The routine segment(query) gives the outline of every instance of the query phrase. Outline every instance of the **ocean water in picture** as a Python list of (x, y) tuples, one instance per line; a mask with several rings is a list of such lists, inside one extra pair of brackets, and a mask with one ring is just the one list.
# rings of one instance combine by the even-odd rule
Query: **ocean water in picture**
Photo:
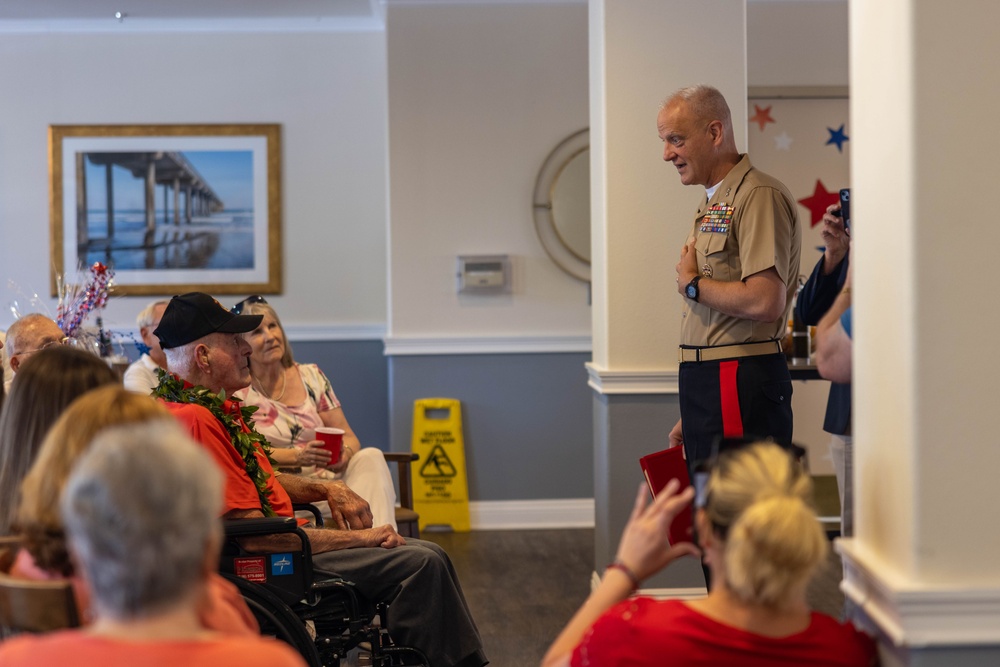
[(164, 223), (163, 211), (157, 211), (157, 223), (151, 232), (146, 231), (144, 210), (114, 211), (114, 236), (108, 239), (107, 214), (105, 210), (90, 210), (88, 214), (88, 229), (90, 242), (85, 250), (81, 250), (80, 257), (83, 267), (99, 260), (118, 270), (165, 269), (252, 269), (254, 265), (253, 211), (226, 211), (208, 216), (194, 217), (190, 223)]

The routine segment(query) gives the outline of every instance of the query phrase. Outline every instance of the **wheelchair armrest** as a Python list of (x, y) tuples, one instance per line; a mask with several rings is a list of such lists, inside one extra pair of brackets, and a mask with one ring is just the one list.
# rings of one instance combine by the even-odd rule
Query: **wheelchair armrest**
[(238, 537), (295, 532), (298, 526), (296, 519), (292, 517), (266, 517), (258, 518), (225, 520), (223, 521), (226, 537)]
[(310, 503), (293, 503), (293, 510), (297, 512), (302, 511), (310, 512), (313, 517), (313, 522), (316, 527), (324, 527), (324, 519), (319, 509), (314, 505)]

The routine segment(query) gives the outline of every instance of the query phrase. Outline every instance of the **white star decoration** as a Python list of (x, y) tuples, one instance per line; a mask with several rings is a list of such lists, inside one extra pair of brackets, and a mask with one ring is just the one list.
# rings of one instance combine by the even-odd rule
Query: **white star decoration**
[(789, 151), (793, 140), (786, 132), (781, 132), (783, 133), (774, 137), (776, 149), (777, 150)]

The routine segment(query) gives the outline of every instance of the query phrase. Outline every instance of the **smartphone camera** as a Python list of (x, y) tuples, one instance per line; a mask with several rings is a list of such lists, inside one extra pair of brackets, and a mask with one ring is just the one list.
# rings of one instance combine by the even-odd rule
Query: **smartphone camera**
[(850, 204), (850, 188), (844, 188), (839, 191), (839, 199), (841, 207), (840, 214), (843, 220), (845, 229), (849, 229), (851, 225)]

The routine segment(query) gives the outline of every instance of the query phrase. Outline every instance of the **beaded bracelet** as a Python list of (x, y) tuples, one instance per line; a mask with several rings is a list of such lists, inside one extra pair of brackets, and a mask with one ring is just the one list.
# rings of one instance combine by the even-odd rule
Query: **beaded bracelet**
[(632, 585), (631, 589), (633, 592), (639, 589), (641, 582), (632, 569), (630, 568), (621, 561), (616, 559), (616, 560), (607, 566), (605, 571), (613, 569), (616, 569), (625, 574), (630, 581)]

